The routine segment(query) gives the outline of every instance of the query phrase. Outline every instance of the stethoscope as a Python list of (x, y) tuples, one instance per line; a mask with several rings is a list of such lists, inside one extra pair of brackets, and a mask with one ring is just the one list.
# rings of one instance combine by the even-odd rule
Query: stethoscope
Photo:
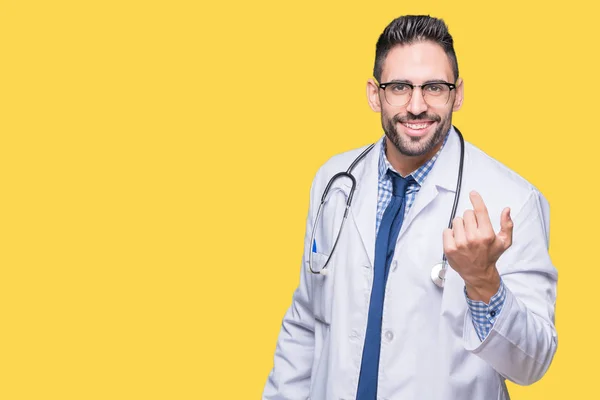
[[(348, 178), (351, 182), (351, 188), (348, 196), (342, 221), (331, 251), (323, 267), (318, 271), (314, 270), (312, 263), (313, 251), (309, 251), (309, 269), (314, 274), (328, 275), (327, 267), (335, 251), (351, 206), (351, 204), (356, 187), (356, 180), (352, 173), (353, 170), (358, 163), (363, 160), (368, 153), (373, 149), (376, 143), (373, 143), (360, 153), (345, 172), (340, 172), (334, 175), (329, 181), (323, 193), (312, 230), (310, 243), (314, 243), (317, 225), (322, 217), (322, 209), (331, 187), (336, 180), (343, 177)], [(453, 206), (448, 226), (448, 228), (452, 229), (452, 222), (456, 214), (461, 189), (464, 157), (464, 139), (461, 132), (454, 126), (460, 140), (461, 149), (458, 176), (457, 180)], [(447, 271), (447, 259), (445, 254), (443, 254), (442, 261), (434, 265), (431, 271), (431, 278), (435, 285), (441, 288), (444, 287), (446, 271)]]

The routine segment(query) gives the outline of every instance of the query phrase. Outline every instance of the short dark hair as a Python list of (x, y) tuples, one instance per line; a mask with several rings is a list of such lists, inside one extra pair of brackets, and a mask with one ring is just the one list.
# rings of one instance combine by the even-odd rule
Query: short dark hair
[(377, 41), (376, 48), (376, 55), (373, 76), (380, 82), (384, 62), (390, 50), (397, 45), (407, 45), (422, 41), (431, 41), (441, 46), (451, 61), (455, 82), (459, 75), (457, 58), (453, 46), (453, 39), (448, 30), (446, 23), (441, 19), (423, 15), (407, 15), (394, 19), (384, 30)]

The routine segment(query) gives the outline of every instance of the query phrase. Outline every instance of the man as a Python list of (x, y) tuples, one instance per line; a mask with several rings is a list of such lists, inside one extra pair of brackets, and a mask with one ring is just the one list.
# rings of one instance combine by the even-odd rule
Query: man
[[(403, 16), (391, 22), (377, 41), (374, 78), (367, 82), (368, 101), (373, 110), (380, 113), (385, 135), (351, 170), (357, 184), (351, 207), (333, 254), (333, 248), (353, 184), (345, 175), (331, 184), (316, 227), (317, 211), (327, 184), (334, 175), (348, 169), (364, 148), (333, 157), (318, 171), (312, 186), (300, 283), (282, 323), (273, 365), (262, 399), (357, 399), (361, 400), (392, 399), (509, 399), (504, 379), (523, 385), (530, 385), (544, 376), (555, 354), (557, 342), (554, 320), (557, 273), (548, 255), (549, 213), (547, 200), (529, 183), (467, 142), (461, 147), (462, 137), (452, 125), (452, 113), (460, 109), (463, 99), (463, 82), (460, 77), (452, 40), (444, 21), (426, 16)], [(450, 229), (447, 225), (459, 187), (457, 210)], [(446, 256), (449, 268), (431, 271)]]

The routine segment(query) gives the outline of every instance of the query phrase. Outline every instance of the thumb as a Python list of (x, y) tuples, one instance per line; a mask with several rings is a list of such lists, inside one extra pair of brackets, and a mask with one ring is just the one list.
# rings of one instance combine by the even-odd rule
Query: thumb
[(500, 224), (501, 226), (500, 232), (498, 233), (497, 237), (501, 242), (505, 251), (507, 249), (512, 245), (512, 240), (513, 230), (514, 224), (510, 215), (510, 208), (507, 207), (502, 211)]

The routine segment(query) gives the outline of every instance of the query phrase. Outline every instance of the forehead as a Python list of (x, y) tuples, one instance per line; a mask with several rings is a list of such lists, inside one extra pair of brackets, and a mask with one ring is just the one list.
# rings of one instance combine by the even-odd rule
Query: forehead
[(391, 49), (386, 58), (383, 64), (382, 77), (382, 82), (386, 82), (394, 80), (407, 80), (416, 84), (430, 80), (444, 80), (448, 82), (453, 82), (453, 74), (450, 60), (441, 46), (433, 42), (427, 41), (422, 41), (407, 45), (398, 45)]

